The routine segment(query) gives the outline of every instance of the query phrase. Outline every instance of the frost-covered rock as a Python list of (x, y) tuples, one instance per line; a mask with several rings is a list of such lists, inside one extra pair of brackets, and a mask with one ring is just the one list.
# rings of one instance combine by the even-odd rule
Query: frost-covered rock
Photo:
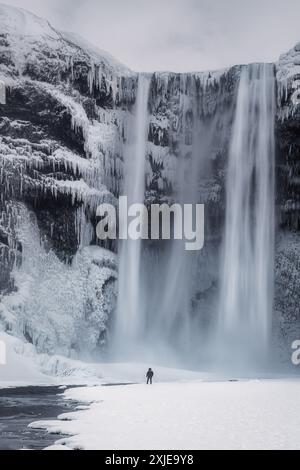
[(291, 346), (294, 341), (299, 339), (300, 335), (300, 278), (299, 274), (300, 270), (300, 234), (284, 232), (279, 238), (277, 245), (277, 251), (275, 260), (276, 264), (275, 269), (276, 276), (275, 281), (275, 286), (274, 325), (277, 330), (276, 333), (283, 340), (282, 345), (283, 350), (281, 355), (286, 359), (291, 357)]
[(277, 200), (279, 208), (280, 219), (280, 223), (283, 228), (291, 230), (299, 231), (300, 227), (300, 146), (299, 140), (300, 118), (300, 49), (298, 43), (294, 48), (287, 53), (282, 55), (277, 65), (278, 100), (277, 141), (277, 169), (278, 173)]
[(13, 292), (2, 299), (0, 305), (0, 321), (6, 325), (6, 329), (14, 334), (25, 337), (28, 341), (36, 346), (38, 351), (51, 354), (58, 353), (68, 356), (75, 356), (79, 353), (89, 354), (101, 349), (105, 346), (108, 320), (113, 310), (115, 301), (115, 284), (117, 277), (117, 263), (113, 254), (99, 247), (86, 247), (79, 251), (70, 265), (60, 261), (52, 250), (40, 239), (40, 235), (34, 214), (21, 207), (19, 224), (17, 229), (18, 237), (22, 246), (22, 263), (20, 267), (15, 268), (14, 276), (17, 293)]
[(105, 256), (88, 250), (89, 245), (96, 244), (95, 227), (96, 207), (103, 202), (114, 203), (122, 180), (123, 164), (123, 144), (130, 121), (131, 108), (134, 102), (137, 76), (110, 56), (94, 48), (75, 36), (57, 31), (46, 21), (21, 9), (0, 5), (0, 78), (6, 85), (6, 104), (0, 107), (0, 265), (1, 325), (15, 334), (22, 335), (42, 352), (60, 352), (67, 355), (93, 352), (104, 347), (115, 295), (116, 265), (112, 254), (110, 263)]

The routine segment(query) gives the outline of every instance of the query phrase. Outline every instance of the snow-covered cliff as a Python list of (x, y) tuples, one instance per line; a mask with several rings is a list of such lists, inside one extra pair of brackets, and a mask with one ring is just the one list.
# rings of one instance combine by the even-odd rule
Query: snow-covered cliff
[[(105, 342), (106, 323), (113, 307), (117, 265), (100, 251), (84, 252), (79, 259), (74, 257), (79, 248), (83, 249), (96, 241), (92, 223), (98, 203), (103, 201), (114, 202), (122, 175), (123, 143), (130, 118), (128, 114), (134, 101), (136, 82), (136, 75), (110, 57), (85, 44), (82, 39), (56, 31), (47, 22), (25, 11), (0, 5), (0, 78), (6, 85), (6, 104), (0, 107), (0, 150), (1, 168), (0, 235), (1, 293), (9, 295), (1, 300), (0, 315), (4, 327), (21, 334), (48, 352), (56, 350), (69, 354), (74, 350), (92, 351)], [(88, 345), (80, 345), (78, 341), (82, 328), (90, 329)], [(52, 306), (42, 303), (42, 294), (49, 298), (54, 288)], [(51, 281), (46, 266), (55, 274)], [(89, 288), (83, 285), (89, 279)], [(65, 290), (60, 287), (67, 283)]]
[(277, 149), (277, 183), (276, 187), (278, 224), (278, 238), (276, 258), (276, 275), (275, 320), (280, 326), (280, 335), (286, 339), (285, 343), (289, 348), (291, 343), (300, 336), (300, 297), (298, 285), (299, 281), (300, 225), (300, 143), (299, 139), (300, 123), (300, 44), (297, 44), (294, 48), (281, 56), (277, 65), (278, 103), (278, 117), (276, 127)]

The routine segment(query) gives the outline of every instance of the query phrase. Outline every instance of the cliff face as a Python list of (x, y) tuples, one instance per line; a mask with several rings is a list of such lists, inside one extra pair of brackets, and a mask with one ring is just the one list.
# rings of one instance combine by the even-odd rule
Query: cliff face
[[(91, 251), (78, 261), (74, 257), (78, 250), (96, 241), (93, 226), (97, 204), (106, 201), (114, 203), (122, 176), (123, 145), (130, 120), (130, 110), (134, 102), (137, 77), (126, 68), (87, 45), (83, 49), (82, 40), (58, 33), (47, 22), (21, 10), (0, 6), (0, 79), (6, 84), (6, 104), (0, 107), (0, 158), (1, 162), (0, 235), (1, 295), (0, 317), (5, 327), (25, 335), (27, 339), (39, 345), (41, 350), (52, 352), (57, 350), (67, 354), (80, 349), (93, 350), (105, 341), (106, 325), (114, 303), (117, 263)], [(69, 278), (70, 284), (62, 295), (58, 290), (52, 294), (59, 300), (46, 310), (40, 291), (44, 290), (44, 295), (50, 297), (51, 284), (47, 295), (47, 274), (44, 269), (47, 264), (61, 274), (59, 282), (55, 282), (56, 288), (63, 292), (62, 284)], [(83, 328), (94, 331), (88, 346), (77, 344)], [(87, 270), (85, 277), (90, 279), (91, 289), (84, 289), (78, 278), (81, 269)], [(69, 326), (63, 340), (64, 324)], [(38, 303), (30, 302), (34, 296)], [(9, 295), (14, 290), (17, 294)]]
[[(4, 327), (24, 336), (45, 352), (59, 351), (68, 355), (82, 351), (94, 351), (105, 343), (107, 328), (113, 311), (116, 293), (117, 267), (115, 256), (99, 249), (88, 249), (89, 245), (96, 245), (95, 228), (95, 209), (102, 202), (115, 202), (122, 189), (124, 150), (132, 124), (138, 76), (105, 53), (94, 48), (78, 37), (56, 31), (47, 22), (21, 10), (0, 6), (0, 78), (6, 85), (6, 105), (0, 105), (0, 289), (1, 295), (0, 320)], [(218, 255), (224, 220), (226, 162), (241, 67), (237, 66), (221, 72), (190, 74), (156, 73), (151, 76), (149, 107), (150, 120), (147, 159), (147, 202), (173, 200), (180, 191), (180, 160), (184, 160), (187, 170), (195, 154), (200, 162), (199, 202), (206, 203), (207, 223), (207, 241), (205, 249), (198, 261), (197, 285), (194, 291), (193, 303), (208, 312), (213, 311), (219, 276)], [(276, 68), (278, 91), (278, 109), (276, 125), (277, 153), (277, 195), (278, 237), (276, 264), (276, 317), (280, 330), (291, 337), (300, 325), (298, 277), (299, 269), (299, 201), (300, 55), (300, 45), (280, 58)], [(55, 290), (54, 297), (46, 309), (42, 299), (51, 292), (51, 285)], [(79, 332), (87, 332), (88, 343), (78, 341)], [(112, 244), (103, 247), (115, 251)]]
[(278, 146), (278, 190), (277, 195), (281, 210), (280, 224), (282, 228), (299, 231), (300, 227), (300, 184), (299, 139), (300, 99), (300, 43), (295, 48), (280, 57), (277, 67), (278, 99), (278, 117), (276, 130)]
[(299, 276), (300, 262), (299, 258), (300, 248), (300, 238), (299, 234), (300, 226), (300, 138), (300, 44), (298, 44), (287, 53), (282, 55), (277, 65), (278, 109), (276, 127), (277, 151), (277, 182), (276, 195), (278, 228), (277, 249), (275, 263), (276, 270), (275, 311), (275, 321), (279, 325), (280, 335), (286, 339), (285, 343), (288, 348), (293, 340), (298, 339), (300, 332), (300, 309)]

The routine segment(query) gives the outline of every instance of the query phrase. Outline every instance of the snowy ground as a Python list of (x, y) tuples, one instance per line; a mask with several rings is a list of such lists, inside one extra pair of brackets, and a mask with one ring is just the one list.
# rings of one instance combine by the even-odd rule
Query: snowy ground
[(58, 441), (57, 445), (63, 445), (67, 448), (124, 450), (153, 449), (159, 450), (172, 449), (300, 449), (299, 431), (300, 419), (300, 380), (263, 381), (253, 380), (240, 382), (208, 382), (194, 381), (183, 383), (157, 383), (151, 387), (142, 384), (125, 386), (80, 388), (66, 391), (66, 397), (90, 403), (88, 409), (61, 416), (57, 421), (33, 423), (34, 428), (46, 428), (50, 432), (70, 434), (74, 436)]
[[(148, 364), (89, 363), (70, 359), (60, 356), (50, 356), (46, 354), (38, 354), (32, 345), (8, 334), (0, 331), (0, 345), (5, 344), (6, 356), (6, 364), (1, 364), (1, 353), (0, 356), (0, 388), (33, 385), (87, 385), (92, 386), (105, 384), (136, 383), (144, 382), (145, 372), (149, 366)], [(158, 381), (171, 382), (180, 382), (185, 381), (215, 378), (215, 376), (210, 374), (178, 369), (172, 369), (164, 367), (156, 367), (156, 376)]]
[[(55, 378), (46, 375), (42, 373), (38, 366), (34, 361), (34, 349), (31, 345), (23, 343), (22, 341), (14, 337), (3, 332), (0, 332), (0, 349), (2, 353), (0, 359), (0, 388), (5, 388), (11, 386), (42, 385), (55, 385)], [(3, 349), (5, 353), (3, 358)]]
[[(0, 387), (28, 385), (50, 385), (79, 384), (88, 386), (66, 390), (64, 397), (86, 403), (86, 407), (70, 414), (61, 416), (55, 421), (32, 423), (32, 427), (46, 429), (50, 432), (68, 434), (70, 438), (59, 440), (53, 448), (72, 449), (158, 449), (300, 449), (299, 431), (300, 421), (300, 380), (287, 378), (251, 380), (229, 382), (227, 378), (205, 373), (157, 367), (152, 364), (88, 364), (63, 358), (37, 354), (32, 346), (4, 333), (0, 333), (0, 341), (4, 341), (7, 347), (7, 365), (0, 365)], [(143, 384), (148, 365), (153, 365), (155, 372), (155, 382), (153, 386)], [(105, 384), (121, 384), (128, 385), (101, 386)]]

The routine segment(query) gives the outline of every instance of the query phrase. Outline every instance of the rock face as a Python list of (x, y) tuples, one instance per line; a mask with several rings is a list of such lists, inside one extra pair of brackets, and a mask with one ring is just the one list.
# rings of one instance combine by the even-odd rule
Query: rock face
[[(63, 305), (62, 299), (53, 303), (51, 312), (42, 312), (41, 295), (39, 305), (32, 305), (30, 298), (38, 298), (38, 292), (47, 286), (42, 263), (62, 273), (60, 281), (64, 284), (64, 276), (76, 279), (81, 273), (75, 256), (78, 250), (95, 243), (95, 234), (91, 225), (98, 204), (105, 201), (114, 202), (122, 176), (123, 142), (130, 117), (126, 118), (134, 101), (137, 77), (112, 59), (89, 48), (84, 49), (71, 38), (56, 31), (45, 21), (22, 10), (0, 6), (0, 79), (6, 84), (6, 104), (0, 107), (0, 156), (1, 162), (0, 235), (1, 295), (0, 316), (5, 328), (18, 332), (47, 352), (61, 351), (67, 355), (79, 350), (92, 351), (104, 342), (107, 321), (113, 307), (115, 293), (113, 287), (117, 277), (117, 266), (115, 262), (100, 261), (98, 256), (85, 255), (80, 262), (93, 288), (87, 299), (88, 288), (74, 304), (74, 287), (71, 281), (64, 294), (66, 302), (69, 296), (71, 308)], [(76, 339), (83, 327), (94, 332), (87, 335), (89, 345), (80, 345)], [(43, 329), (41, 340), (40, 323), (42, 314), (49, 327)], [(70, 324), (63, 334), (63, 318)], [(29, 257), (36, 268), (35, 272), (30, 267)], [(49, 300), (51, 288), (48, 284), (49, 292), (43, 291)], [(6, 295), (15, 291), (21, 295)], [(73, 314), (78, 309), (77, 321)], [(36, 236), (28, 236), (32, 231)]]
[(297, 44), (292, 50), (281, 56), (277, 66), (278, 100), (278, 114), (276, 126), (277, 150), (277, 190), (278, 240), (276, 258), (275, 323), (279, 324), (280, 335), (286, 339), (285, 344), (289, 347), (293, 341), (300, 336), (300, 299), (298, 285), (299, 281), (300, 223), (300, 141), (299, 137), (300, 111), (300, 44)]
[[(61, 352), (67, 355), (96, 351), (104, 345), (116, 295), (117, 263), (113, 252), (117, 248), (110, 243), (98, 248), (95, 234), (96, 208), (102, 202), (114, 203), (122, 190), (124, 149), (130, 135), (138, 78), (136, 74), (76, 36), (56, 31), (48, 22), (22, 10), (0, 6), (0, 78), (6, 85), (6, 105), (0, 105), (0, 291), (1, 295), (0, 322), (5, 328), (23, 336), (44, 352)], [(188, 166), (196, 147), (192, 137), (198, 122), (202, 123), (197, 130), (204, 165), (199, 188), (200, 202), (207, 205), (207, 245), (198, 265), (197, 284), (193, 301), (195, 308), (212, 310), (218, 283), (218, 253), (224, 223), (226, 162), (241, 67), (237, 66), (221, 72), (190, 74), (154, 73), (151, 77), (149, 108), (150, 123), (147, 162), (147, 203), (173, 199), (178, 191), (178, 168), (181, 155)], [(296, 287), (299, 275), (300, 143), (300, 45), (282, 56), (276, 66), (278, 89), (278, 109), (276, 127), (277, 151), (277, 192), (278, 242), (276, 261), (275, 322), (282, 335), (290, 340), (300, 327), (299, 291)], [(56, 296), (45, 306), (41, 298), (48, 295), (53, 284)], [(77, 341), (80, 330), (85, 332), (86, 341)], [(103, 248), (111, 250), (109, 255)]]

